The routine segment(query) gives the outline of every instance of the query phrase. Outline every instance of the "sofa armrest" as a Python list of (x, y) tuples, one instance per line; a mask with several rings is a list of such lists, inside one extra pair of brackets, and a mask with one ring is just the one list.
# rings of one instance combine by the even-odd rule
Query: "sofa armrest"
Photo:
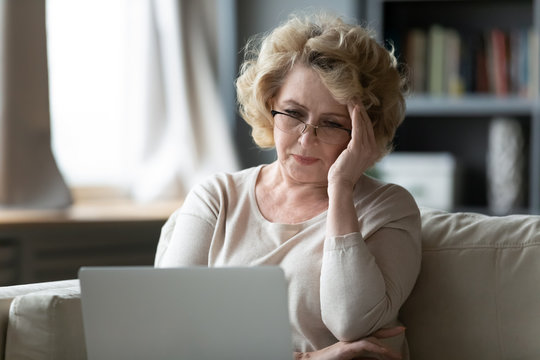
[(500, 217), (469, 213), (454, 213), (422, 208), (422, 268), (414, 289), (401, 310), (401, 319), (406, 326), (411, 358), (415, 360), (478, 359), (540, 359), (540, 343), (538, 339), (540, 328), (540, 216), (530, 215), (513, 215)]
[[(0, 360), (6, 359), (5, 355), (15, 350), (13, 341), (19, 338), (24, 332), (21, 326), (21, 311), (33, 316), (37, 314), (41, 314), (43, 323), (46, 312), (46, 307), (51, 305), (53, 299), (59, 300), (54, 294), (63, 297), (67, 296), (74, 299), (73, 303), (78, 300), (76, 294), (80, 293), (78, 279), (69, 280), (0, 287)], [(41, 332), (46, 328), (38, 328), (40, 324), (34, 322), (27, 331), (34, 334), (23, 341), (30, 342), (37, 338), (33, 335)], [(35, 302), (43, 296), (40, 301)], [(34, 298), (34, 302), (29, 301)]]

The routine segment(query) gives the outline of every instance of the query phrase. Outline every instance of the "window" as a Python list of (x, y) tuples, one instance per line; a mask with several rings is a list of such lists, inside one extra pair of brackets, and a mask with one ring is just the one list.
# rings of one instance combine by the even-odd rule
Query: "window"
[[(111, 187), (122, 190), (123, 194), (141, 201), (181, 198), (194, 182), (207, 174), (236, 168), (236, 159), (231, 141), (227, 134), (226, 119), (217, 85), (213, 63), (216, 40), (215, 21), (217, 14), (212, 3), (166, 1), (106, 0), (48, 0), (48, 36), (51, 115), (53, 150), (60, 168), (71, 187)], [(202, 74), (193, 77), (183, 74)]]
[(127, 157), (129, 124), (126, 114), (126, 37), (128, 6), (129, 0), (47, 0), (47, 29), (52, 146), (59, 167), (70, 187), (101, 186), (123, 187), (129, 178), (129, 162)]

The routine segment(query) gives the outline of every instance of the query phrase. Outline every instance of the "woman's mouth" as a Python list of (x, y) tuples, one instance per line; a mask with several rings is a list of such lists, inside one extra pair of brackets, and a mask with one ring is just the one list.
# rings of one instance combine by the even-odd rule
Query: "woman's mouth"
[(293, 157), (299, 164), (304, 165), (311, 165), (318, 161), (318, 159), (313, 157), (297, 155), (293, 155)]

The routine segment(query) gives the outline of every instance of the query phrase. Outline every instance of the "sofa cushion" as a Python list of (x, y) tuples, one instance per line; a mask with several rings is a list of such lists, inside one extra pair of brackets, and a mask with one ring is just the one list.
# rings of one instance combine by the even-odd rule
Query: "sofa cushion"
[(540, 331), (540, 216), (513, 215), (502, 217), (494, 217), (470, 213), (452, 213), (422, 208), (422, 228), (423, 255), (421, 272), (414, 289), (401, 311), (401, 319), (407, 327), (411, 358), (416, 360), (435, 359), (540, 359), (540, 342), (538, 338)]
[(80, 288), (77, 280), (71, 287), (55, 288), (38, 291), (15, 297), (11, 304), (7, 334), (5, 354), (6, 360), (13, 359), (53, 359), (57, 360), (68, 359), (74, 360), (81, 359), (86, 359), (86, 350), (82, 322), (82, 316), (80, 304)]
[(18, 285), (1, 287), (0, 290), (0, 360), (4, 360), (5, 348), (5, 340), (7, 332), (9, 313), (12, 301), (16, 297), (30, 293), (47, 289), (57, 289), (61, 288), (72, 287), (78, 284), (78, 280), (61, 280), (63, 281), (58, 281)]

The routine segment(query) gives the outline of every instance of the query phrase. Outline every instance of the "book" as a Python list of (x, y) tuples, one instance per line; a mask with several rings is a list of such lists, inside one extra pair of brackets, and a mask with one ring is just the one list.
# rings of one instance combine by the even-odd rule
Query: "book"
[(443, 82), (446, 87), (444, 92), (451, 96), (459, 96), (463, 94), (464, 90), (464, 82), (462, 78), (460, 69), (461, 65), (461, 39), (459, 33), (453, 29), (445, 29), (444, 37), (445, 49), (445, 61), (444, 65), (445, 69), (444, 73), (445, 79)]
[(489, 55), (490, 73), (492, 80), (492, 91), (498, 96), (504, 96), (508, 95), (508, 55), (506, 34), (501, 30), (496, 28), (489, 31), (489, 40), (491, 43), (491, 52)]
[(526, 87), (527, 82), (526, 75), (523, 71), (526, 65), (526, 51), (527, 47), (523, 45), (523, 37), (524, 31), (521, 29), (514, 29), (510, 31), (509, 38), (509, 79), (510, 93), (526, 96), (527, 92)]
[(425, 30), (416, 28), (409, 30), (406, 37), (405, 56), (410, 72), (410, 78), (412, 90), (415, 93), (426, 93), (426, 55), (427, 43)]
[(539, 62), (540, 44), (540, 35), (533, 29), (528, 30), (528, 76), (529, 80), (528, 87), (528, 96), (531, 98), (537, 98), (540, 93), (540, 66)]
[(438, 24), (434, 24), (427, 29), (411, 28), (405, 36), (404, 53), (408, 66), (413, 93), (425, 93), (435, 96), (460, 96), (465, 93), (486, 93), (501, 96), (515, 95), (525, 97), (537, 97), (540, 93), (540, 35), (531, 29), (525, 28), (518, 28), (507, 30), (492, 28), (464, 36), (456, 29), (444, 27)]
[(435, 24), (428, 29), (428, 56), (427, 60), (428, 76), (428, 92), (433, 95), (440, 96), (445, 93), (444, 74), (444, 70), (445, 66), (444, 62), (445, 58), (445, 30), (442, 26)]

